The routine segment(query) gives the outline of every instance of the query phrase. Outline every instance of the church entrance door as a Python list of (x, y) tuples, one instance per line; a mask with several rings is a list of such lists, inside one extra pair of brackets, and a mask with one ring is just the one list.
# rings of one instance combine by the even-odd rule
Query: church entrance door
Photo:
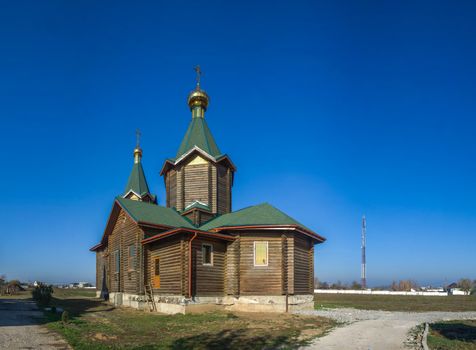
[(155, 258), (154, 259), (154, 270), (153, 283), (154, 289), (159, 289), (160, 287), (160, 259), (161, 258), (157, 257)]

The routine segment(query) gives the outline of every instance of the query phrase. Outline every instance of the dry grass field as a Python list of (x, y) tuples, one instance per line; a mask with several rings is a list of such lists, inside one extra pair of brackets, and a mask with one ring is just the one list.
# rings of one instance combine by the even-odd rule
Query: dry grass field
[(325, 308), (352, 308), (373, 310), (396, 311), (420, 312), (435, 311), (476, 311), (476, 296), (449, 296), (445, 297), (433, 296), (398, 296), (376, 295), (362, 295), (340, 294), (315, 294), (315, 305), (316, 309)]
[(274, 314), (215, 312), (211, 313), (183, 315), (170, 315), (156, 314), (124, 308), (115, 308), (94, 298), (78, 295), (77, 291), (71, 294), (69, 290), (55, 291), (53, 304), (69, 312), (72, 320), (64, 325), (59, 314), (46, 313), (48, 318), (48, 327), (62, 335), (75, 349), (225, 349), (295, 349), (306, 344), (312, 339), (325, 333), (334, 326), (335, 322), (325, 318), (282, 314), (278, 317)]

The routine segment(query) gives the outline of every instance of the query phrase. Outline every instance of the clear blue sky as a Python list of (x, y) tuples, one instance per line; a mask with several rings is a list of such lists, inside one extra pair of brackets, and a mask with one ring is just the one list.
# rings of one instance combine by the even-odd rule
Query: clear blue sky
[(115, 195), (122, 192), (131, 168), (136, 127), (142, 129), (145, 171), (152, 189), (164, 204), (164, 183), (158, 174), (165, 158), (175, 154), (190, 119), (185, 97), (194, 86), (193, 65), (200, 64), (204, 72), (202, 82), (212, 100), (206, 117), (221, 150), (229, 154), (237, 166), (233, 209), (268, 201), (329, 239), (317, 248), (315, 272), (322, 281), (352, 281), (360, 276), (360, 219), (364, 212), (368, 219), (368, 273), (370, 285), (389, 283), (394, 279), (412, 278), (422, 283), (448, 282), (464, 276), (476, 278), (476, 101), (476, 2), (426, 1), (327, 1), (229, 2), (12, 1), (3, 3), (0, 15), (0, 116), (3, 133), (0, 139), (2, 195), (0, 201), (0, 272), (11, 278), (57, 282), (94, 279), (95, 256), (87, 250), (100, 240)]

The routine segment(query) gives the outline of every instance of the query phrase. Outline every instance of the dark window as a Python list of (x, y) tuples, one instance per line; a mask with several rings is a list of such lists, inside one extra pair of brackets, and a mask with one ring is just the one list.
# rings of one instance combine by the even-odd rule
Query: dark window
[(118, 250), (117, 250), (115, 251), (113, 257), (114, 255), (115, 269), (115, 273), (119, 273), (120, 271), (120, 255)]
[(155, 260), (155, 267), (154, 272), (155, 270), (155, 276), (160, 276), (160, 260), (161, 259), (157, 258)]
[(210, 244), (203, 244), (202, 247), (202, 259), (203, 265), (213, 265), (213, 246)]
[(136, 254), (136, 246), (134, 245), (130, 245), (128, 248), (128, 267), (129, 271), (135, 270)]

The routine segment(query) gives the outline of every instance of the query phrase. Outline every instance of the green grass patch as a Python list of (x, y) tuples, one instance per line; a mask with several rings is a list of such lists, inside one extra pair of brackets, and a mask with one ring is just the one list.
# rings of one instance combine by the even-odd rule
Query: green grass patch
[(351, 308), (375, 310), (396, 311), (422, 312), (433, 311), (476, 311), (476, 296), (409, 296), (387, 295), (374, 295), (330, 294), (315, 294), (315, 309), (328, 308)]
[(74, 349), (226, 349), (295, 349), (308, 343), (311, 339), (324, 334), (336, 324), (332, 320), (318, 317), (309, 317), (287, 314), (217, 312), (185, 315), (166, 315), (123, 308), (114, 308), (108, 304), (93, 298), (76, 297), (69, 295), (62, 298), (55, 292), (52, 304), (70, 312), (71, 319), (69, 323), (63, 324), (60, 319), (60, 314), (47, 313), (48, 321), (46, 326), (62, 335)]
[(427, 340), (428, 342), (428, 346), (433, 350), (476, 350), (476, 320), (457, 321), (441, 322), (430, 324), (430, 329)]

